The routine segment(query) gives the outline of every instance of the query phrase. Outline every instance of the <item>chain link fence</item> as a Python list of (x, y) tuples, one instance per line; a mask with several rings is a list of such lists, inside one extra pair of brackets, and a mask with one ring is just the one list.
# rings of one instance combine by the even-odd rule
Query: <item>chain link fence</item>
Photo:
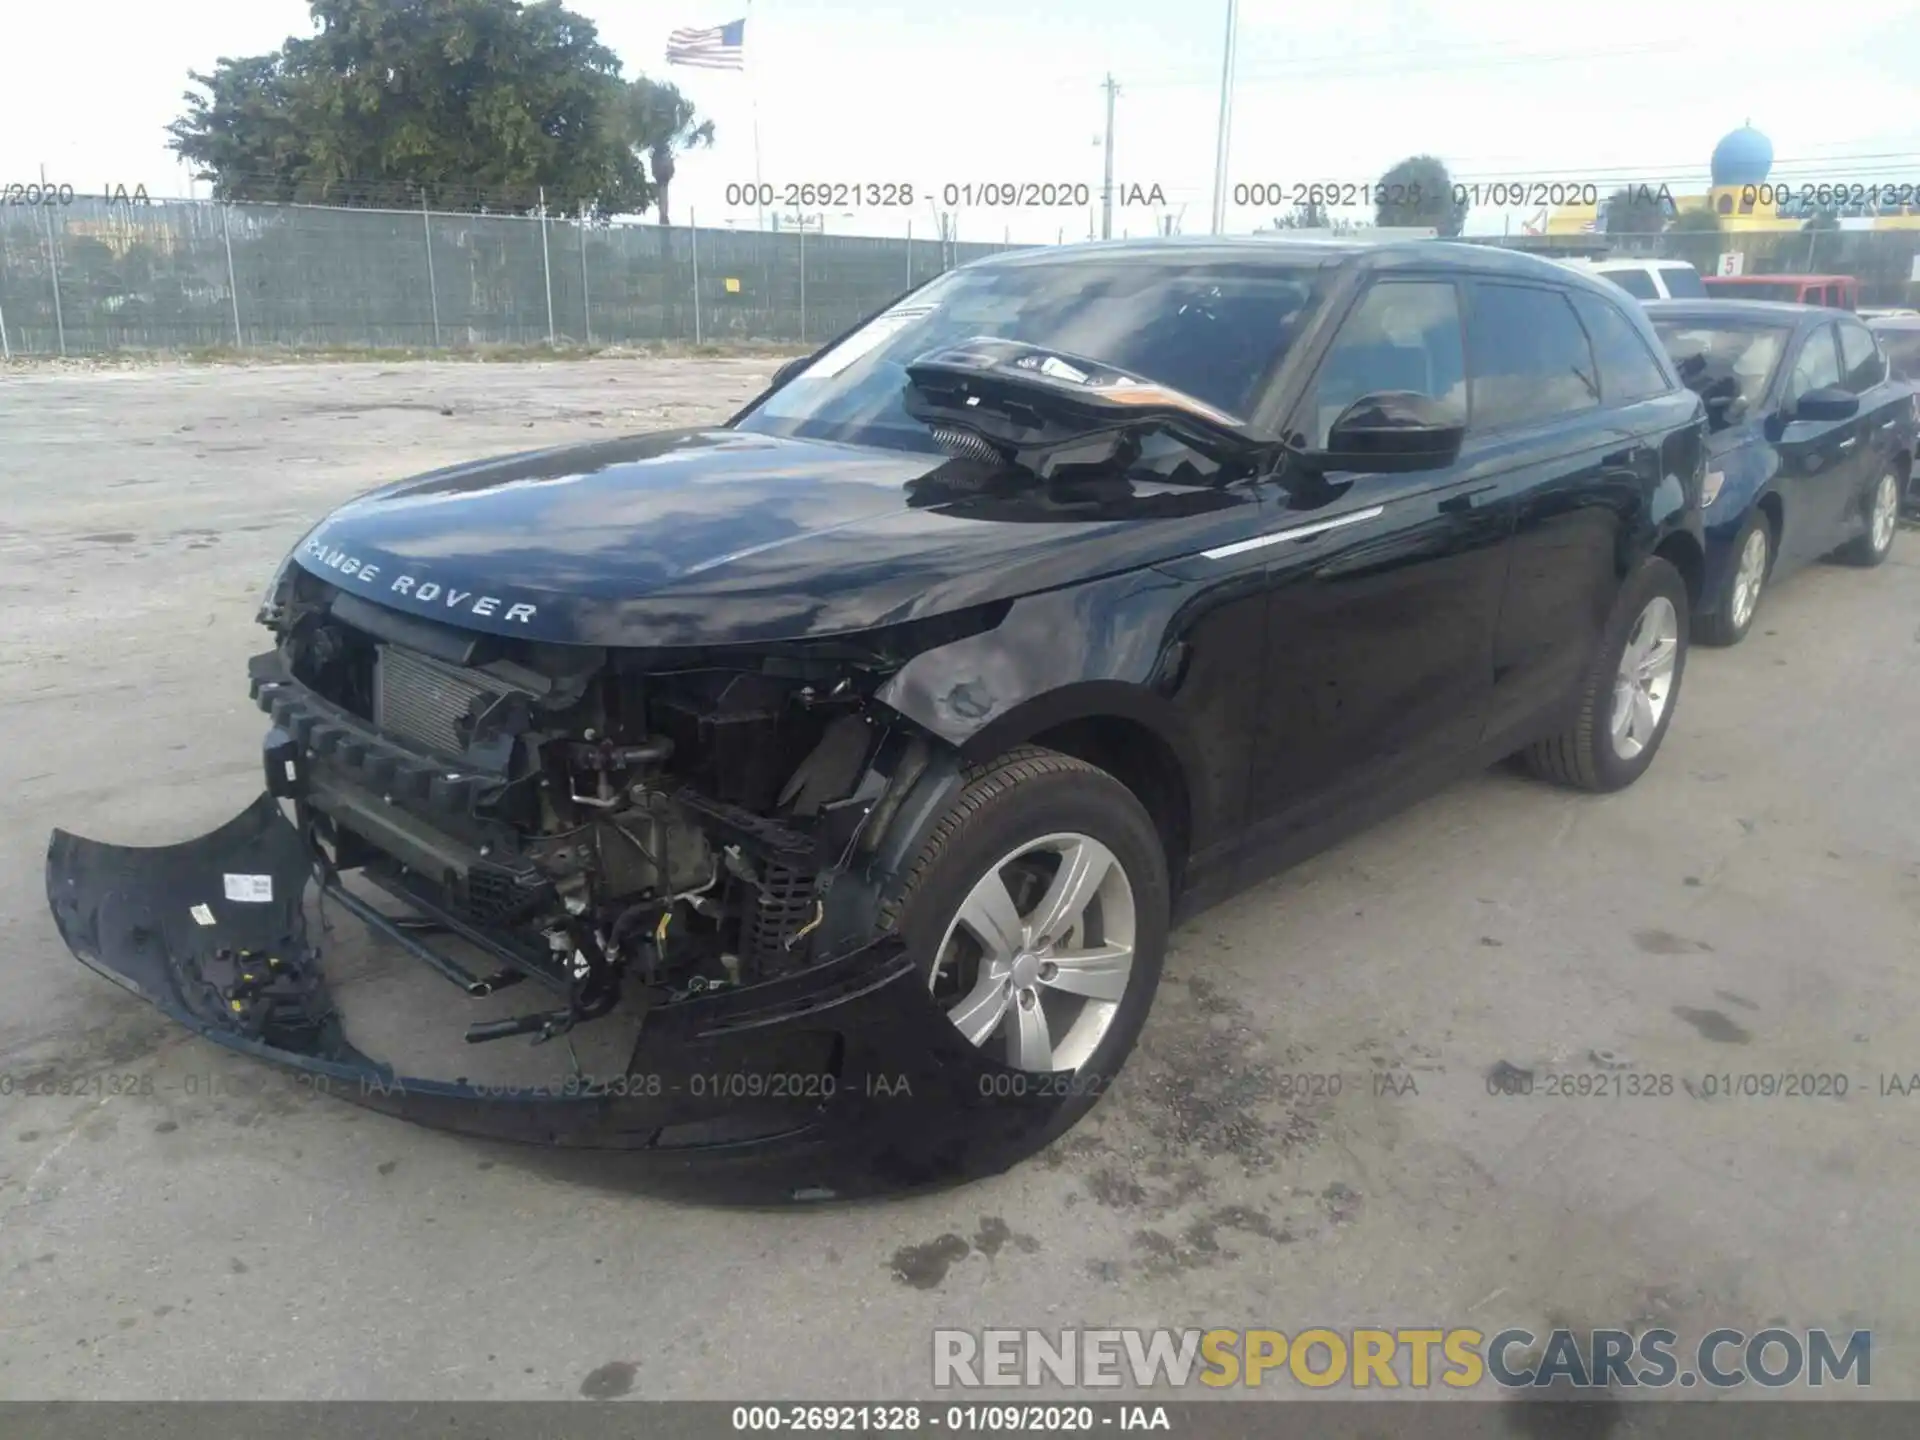
[[(145, 205), (76, 198), (72, 203), (0, 208), (0, 347), (8, 355), (46, 356), (213, 349), (441, 349), (524, 344), (801, 343), (824, 341), (945, 268), (1012, 247), (952, 241), (596, 223), (513, 215), (160, 201)], [(1746, 274), (1838, 272), (1858, 276), (1864, 305), (1913, 305), (1920, 293), (1912, 278), (1920, 230), (1489, 238), (1485, 241), (1557, 254), (1620, 253), (1686, 259), (1709, 274), (1722, 253), (1740, 253)]]
[(0, 321), (8, 354), (44, 356), (209, 349), (444, 348), (551, 343), (818, 343), (947, 268), (1012, 246), (945, 241), (597, 223), (525, 216), (164, 201), (134, 205), (76, 198), (70, 205), (11, 205), (0, 211)]

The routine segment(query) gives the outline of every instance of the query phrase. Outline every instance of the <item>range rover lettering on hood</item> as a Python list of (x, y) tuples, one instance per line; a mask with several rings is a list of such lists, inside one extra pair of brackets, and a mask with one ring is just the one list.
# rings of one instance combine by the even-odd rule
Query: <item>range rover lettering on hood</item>
[(384, 579), (387, 593), (410, 597), (415, 603), (442, 604), (449, 610), (530, 625), (538, 611), (537, 605), (525, 603), (507, 603), (497, 596), (444, 586), (439, 582), (409, 574), (398, 574), (389, 580), (383, 576), (381, 565), (363, 560), (345, 551), (325, 545), (318, 539), (311, 539), (301, 548), (318, 565), (338, 573), (343, 579), (350, 578), (371, 589), (379, 589)]

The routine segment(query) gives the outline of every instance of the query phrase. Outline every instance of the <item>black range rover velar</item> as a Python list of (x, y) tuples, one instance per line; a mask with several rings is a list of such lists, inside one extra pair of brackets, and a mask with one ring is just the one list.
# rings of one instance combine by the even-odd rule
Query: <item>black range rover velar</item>
[[(179, 847), (128, 850), (55, 832), (47, 872), (52, 910), (76, 955), (214, 1041), (299, 1070), (314, 1087), (436, 1126), (515, 1140), (646, 1151), (663, 1175), (719, 1177), (752, 1196), (808, 1198), (938, 1184), (998, 1170), (1056, 1138), (1100, 1099), (1142, 1030), (1177, 919), (1462, 773), (1519, 752), (1548, 779), (1596, 791), (1627, 786), (1648, 768), (1674, 716), (1702, 564), (1703, 412), (1628, 299), (1561, 266), (1487, 247), (1246, 239), (1105, 244), (1006, 255), (947, 273), (802, 361), (726, 424), (468, 464), (385, 487), (330, 514), (288, 556), (259, 614), (275, 643), (251, 662), (252, 694), (268, 716), (265, 795), (223, 828)], [(514, 1090), (410, 1075), (360, 1052), (335, 1002), (310, 907), (346, 910), (467, 995), (525, 1000), (467, 1029), (471, 1043), (629, 1027), (624, 1072)]]

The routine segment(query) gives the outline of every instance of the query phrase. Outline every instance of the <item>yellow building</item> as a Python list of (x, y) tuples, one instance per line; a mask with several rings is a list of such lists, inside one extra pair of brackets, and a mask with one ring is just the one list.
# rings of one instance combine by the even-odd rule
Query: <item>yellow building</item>
[[(1920, 186), (1910, 181), (1871, 182), (1854, 178), (1770, 180), (1773, 157), (1771, 141), (1748, 124), (1724, 136), (1712, 151), (1709, 188), (1704, 194), (1676, 195), (1665, 185), (1647, 185), (1645, 190), (1675, 212), (1708, 207), (1720, 216), (1723, 233), (1795, 232), (1817, 214), (1832, 212), (1841, 230), (1920, 230)], [(1531, 233), (1566, 236), (1605, 234), (1607, 202), (1619, 188), (1642, 189), (1637, 186), (1603, 188), (1599, 205), (1557, 207), (1525, 227)]]

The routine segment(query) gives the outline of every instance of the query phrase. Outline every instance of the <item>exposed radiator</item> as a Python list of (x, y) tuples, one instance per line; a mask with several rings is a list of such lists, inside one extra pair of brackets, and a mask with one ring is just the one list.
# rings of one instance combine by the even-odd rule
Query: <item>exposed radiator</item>
[(381, 732), (394, 739), (457, 757), (465, 748), (469, 722), (504, 691), (476, 678), (475, 673), (392, 645), (382, 645), (376, 667), (374, 722)]

